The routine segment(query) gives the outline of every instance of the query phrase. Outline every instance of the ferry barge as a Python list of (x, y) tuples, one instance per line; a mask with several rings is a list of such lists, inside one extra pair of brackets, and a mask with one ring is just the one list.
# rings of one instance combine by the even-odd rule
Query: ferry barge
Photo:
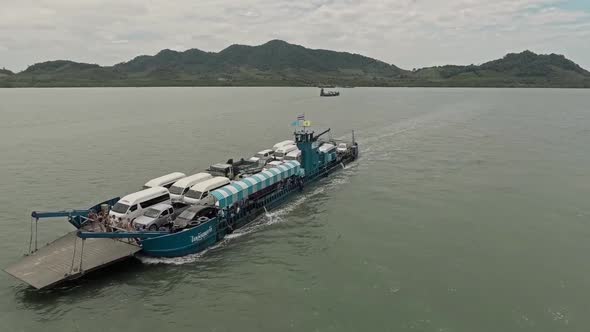
[[(316, 135), (307, 125), (294, 131), (295, 139), (291, 143), (298, 148), (297, 160), (274, 160), (267, 150), (263, 150), (263, 155), (247, 161), (232, 162), (214, 165), (207, 171), (218, 178), (226, 179), (229, 184), (207, 192), (199, 193), (197, 204), (182, 207), (182, 213), (175, 215), (175, 219), (168, 217), (162, 227), (134, 228), (131, 220), (125, 225), (121, 225), (118, 211), (128, 212), (135, 206), (141, 207), (144, 203), (128, 206), (122, 203), (126, 200), (117, 197), (98, 204), (86, 210), (69, 210), (54, 212), (32, 212), (29, 252), (23, 259), (5, 269), (6, 272), (37, 289), (45, 289), (67, 280), (76, 279), (89, 272), (140, 253), (155, 257), (176, 257), (200, 252), (216, 244), (229, 234), (252, 221), (265, 212), (277, 207), (302, 190), (306, 186), (356, 160), (359, 152), (353, 133), (351, 141), (347, 142), (319, 139), (331, 129)], [(44, 218), (66, 217), (76, 230), (41, 248), (37, 248), (37, 236), (38, 222)], [(150, 194), (149, 202), (161, 205), (170, 202), (169, 183), (144, 190)], [(167, 205), (160, 209), (167, 213), (182, 205), (170, 203), (170, 211), (166, 211)], [(257, 163), (265, 167), (253, 167)]]
[(338, 91), (325, 91), (324, 88), (321, 88), (320, 92), (320, 96), (323, 97), (335, 97), (340, 95), (340, 92)]

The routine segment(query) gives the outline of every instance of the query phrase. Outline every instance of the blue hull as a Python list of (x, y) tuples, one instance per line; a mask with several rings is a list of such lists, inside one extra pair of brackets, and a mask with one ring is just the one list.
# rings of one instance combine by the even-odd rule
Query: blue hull
[(213, 245), (218, 242), (218, 219), (213, 219), (193, 228), (185, 229), (181, 231), (151, 238), (141, 241), (141, 245), (145, 254), (157, 257), (177, 257), (200, 252)]

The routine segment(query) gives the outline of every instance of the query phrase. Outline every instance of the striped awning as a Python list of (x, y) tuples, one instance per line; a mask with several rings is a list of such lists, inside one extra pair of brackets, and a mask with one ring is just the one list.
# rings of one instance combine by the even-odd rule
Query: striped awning
[(216, 203), (221, 209), (231, 205), (236, 202), (244, 199), (252, 194), (291, 176), (299, 174), (300, 164), (298, 161), (288, 161), (280, 165), (273, 167), (249, 177), (245, 178), (240, 181), (237, 181), (211, 192), (211, 195), (216, 199)]

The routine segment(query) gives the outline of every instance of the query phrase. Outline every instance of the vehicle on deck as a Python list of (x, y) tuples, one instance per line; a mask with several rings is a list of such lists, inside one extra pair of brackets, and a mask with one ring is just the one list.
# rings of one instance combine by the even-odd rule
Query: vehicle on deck
[(277, 160), (283, 160), (287, 154), (298, 149), (296, 145), (285, 145), (276, 150), (274, 154), (274, 158)]
[(187, 204), (196, 204), (198, 203), (209, 195), (210, 191), (217, 189), (226, 185), (230, 184), (230, 180), (225, 177), (213, 177), (213, 178), (197, 184), (191, 187), (189, 191), (184, 195), (183, 202)]
[(201, 172), (181, 179), (174, 183), (170, 188), (170, 194), (172, 202), (182, 202), (184, 196), (189, 190), (193, 186), (198, 183), (211, 179), (213, 176), (208, 173)]
[(217, 217), (218, 209), (214, 206), (199, 205), (195, 205), (190, 207), (182, 212), (174, 221), (173, 226), (173, 230), (179, 230), (183, 229), (197, 226), (213, 218)]
[(139, 231), (145, 230), (156, 231), (162, 227), (172, 222), (178, 215), (189, 207), (188, 205), (181, 203), (165, 204), (167, 203), (160, 203), (144, 210), (142, 215), (136, 218), (133, 223), (135, 229)]
[(274, 150), (270, 149), (266, 149), (258, 152), (253, 157), (249, 158), (249, 161), (257, 162), (260, 164), (264, 165), (269, 160), (273, 158), (273, 156)]
[(144, 184), (144, 189), (160, 186), (161, 187), (169, 188), (177, 181), (181, 179), (186, 177), (186, 174), (185, 174), (181, 172), (174, 172), (152, 179)]
[(168, 189), (163, 187), (153, 187), (155, 188), (150, 188), (124, 196), (113, 206), (109, 213), (109, 218), (113, 221), (130, 221), (142, 214), (143, 210), (156, 204), (170, 201), (170, 195)]
[(348, 151), (348, 147), (347, 143), (339, 143), (337, 147), (337, 152), (340, 153), (344, 153)]
[(258, 173), (263, 169), (264, 165), (262, 165), (258, 162), (246, 160), (242, 158), (238, 162), (234, 162), (233, 159), (229, 159), (226, 163), (219, 163), (211, 165), (207, 170), (210, 175), (225, 177), (231, 180), (242, 178), (242, 177)]
[(285, 160), (295, 160), (301, 162), (301, 151), (298, 149), (287, 153), (287, 154), (284, 159)]
[(207, 170), (207, 172), (213, 176), (218, 176), (225, 177), (231, 179), (235, 178), (234, 177), (233, 169), (231, 164), (227, 163), (218, 163), (211, 165)]
[(328, 143), (324, 143), (319, 147), (318, 151), (322, 153), (329, 153), (335, 150), (336, 150), (336, 146), (334, 144)]

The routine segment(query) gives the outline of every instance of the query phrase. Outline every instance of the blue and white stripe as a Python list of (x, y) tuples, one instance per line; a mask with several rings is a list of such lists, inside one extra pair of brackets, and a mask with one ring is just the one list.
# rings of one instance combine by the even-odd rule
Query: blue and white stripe
[(231, 205), (237, 201), (247, 198), (250, 195), (291, 176), (300, 174), (300, 163), (297, 161), (288, 161), (278, 166), (273, 167), (254, 175), (232, 183), (221, 188), (211, 192), (217, 202), (216, 204), (221, 208), (224, 208)]

